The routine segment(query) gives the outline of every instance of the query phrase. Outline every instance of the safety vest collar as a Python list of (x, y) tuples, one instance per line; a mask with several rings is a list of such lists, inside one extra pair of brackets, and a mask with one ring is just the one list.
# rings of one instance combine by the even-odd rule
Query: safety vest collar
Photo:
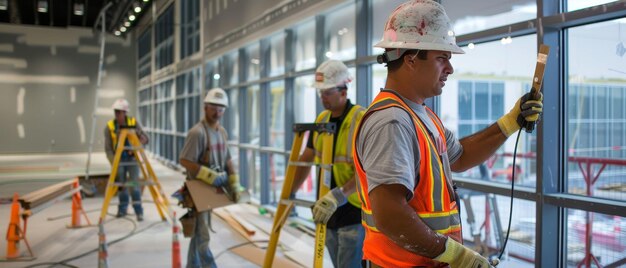
[[(333, 164), (344, 163), (350, 165), (353, 163), (352, 152), (352, 147), (353, 145), (351, 139), (353, 137), (356, 126), (361, 117), (360, 115), (366, 109), (358, 105), (351, 105), (348, 99), (347, 106), (351, 108), (341, 116), (344, 117), (340, 126), (337, 126), (337, 143), (340, 144), (342, 139), (345, 144), (345, 152), (341, 152), (338, 148), (333, 147), (334, 158), (333, 159)], [(318, 117), (316, 121), (318, 123), (328, 123), (330, 120), (331, 112), (328, 110), (324, 110)], [(315, 155), (318, 159), (321, 158), (321, 150), (318, 150), (317, 146), (320, 142), (318, 134), (314, 136)], [(348, 133), (344, 133), (341, 130), (349, 127)]]

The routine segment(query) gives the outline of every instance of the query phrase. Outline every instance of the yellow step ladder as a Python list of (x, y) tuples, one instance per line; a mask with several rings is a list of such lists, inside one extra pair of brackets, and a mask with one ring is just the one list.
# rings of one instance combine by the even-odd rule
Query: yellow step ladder
[[(135, 131), (134, 127), (121, 127), (118, 141), (110, 175), (107, 183), (105, 195), (100, 216), (100, 222), (104, 222), (108, 209), (111, 200), (118, 190), (120, 186), (126, 186), (115, 182), (118, 169), (123, 151), (131, 151), (140, 169), (144, 179), (138, 185), (145, 185), (149, 190), (161, 218), (164, 222), (166, 219), (166, 215), (169, 215), (169, 202), (166, 195), (164, 194), (161, 186), (147, 158), (141, 143)], [(129, 142), (130, 146), (125, 146), (127, 139)]]
[[(279, 240), (280, 232), (291, 210), (297, 202), (289, 198), (291, 193), (295, 174), (297, 166), (308, 165), (315, 165), (319, 167), (318, 178), (323, 179), (319, 185), (319, 190), (318, 199), (325, 195), (330, 189), (332, 169), (332, 159), (333, 139), (335, 131), (335, 123), (312, 123), (310, 124), (294, 124), (293, 129), (295, 136), (292, 145), (286, 175), (274, 220), (269, 243), (266, 253), (263, 267), (266, 268), (272, 267), (276, 249)], [(321, 163), (304, 163), (298, 162), (299, 154), (302, 144), (304, 136), (308, 130), (312, 136), (314, 131), (318, 133), (323, 142)], [(316, 233), (314, 251), (314, 267), (323, 267), (324, 257), (324, 251), (326, 235), (326, 224), (317, 223), (316, 228)]]

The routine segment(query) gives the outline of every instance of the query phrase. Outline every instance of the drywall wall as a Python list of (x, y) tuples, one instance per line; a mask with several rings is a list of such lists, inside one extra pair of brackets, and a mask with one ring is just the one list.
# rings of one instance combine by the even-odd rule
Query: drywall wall
[[(103, 131), (106, 121), (114, 116), (110, 108), (115, 98), (126, 97), (131, 104), (135, 103), (136, 95), (135, 85), (136, 61), (135, 50), (130, 38), (123, 39), (109, 35), (107, 39), (101, 89), (97, 91), (98, 66), (100, 49), (99, 42), (99, 34), (87, 28), (30, 27), (18, 25), (2, 24), (0, 28), (0, 97), (0, 154), (20, 153), (65, 152), (86, 152), (89, 146), (96, 91), (99, 97), (94, 145), (94, 151), (103, 151)], [(131, 114), (137, 114), (135, 105), (131, 105)]]

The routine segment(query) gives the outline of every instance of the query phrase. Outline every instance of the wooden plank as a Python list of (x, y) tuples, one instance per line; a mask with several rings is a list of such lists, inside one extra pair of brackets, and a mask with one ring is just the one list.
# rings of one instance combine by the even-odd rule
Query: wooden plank
[(248, 235), (254, 235), (256, 232), (256, 228), (240, 216), (235, 213), (230, 213), (234, 220), (237, 221)]
[[(283, 226), (281, 234), (279, 238), (281, 251), (286, 257), (299, 264), (305, 267), (313, 267), (314, 239), (315, 237), (290, 226), (289, 222)], [(258, 214), (258, 208), (248, 204), (242, 204), (225, 207), (231, 214), (237, 214), (246, 219), (261, 230), (269, 234), (273, 227), (273, 218)], [(329, 258), (329, 256), (325, 256), (324, 263), (324, 267), (332, 267), (332, 263)]]
[[(257, 228), (254, 228), (254, 234), (250, 235), (224, 208), (213, 209), (213, 213), (217, 215), (221, 218), (228, 224), (236, 231), (240, 234), (246, 239), (251, 242), (258, 247), (262, 248), (266, 248), (269, 240), (268, 234), (263, 232)], [(252, 242), (254, 241), (265, 241), (263, 242)]]
[[(313, 267), (314, 260), (313, 255), (313, 249), (309, 250), (305, 250), (297, 249), (299, 250), (284, 251), (283, 253), (286, 257), (295, 262), (305, 267)], [(328, 257), (327, 250), (325, 249), (325, 255), (323, 261), (323, 267), (333, 267), (332, 263)]]
[(22, 196), (19, 200), (21, 205), (24, 209), (32, 209), (36, 207), (54, 199), (59, 196), (72, 190), (73, 186), (74, 179), (70, 180), (51, 185), (33, 192), (27, 194)]
[(0, 166), (0, 173), (19, 172), (35, 172), (33, 171), (40, 172), (57, 172), (61, 169), (60, 168), (59, 166), (29, 166), (25, 165), (27, 166)]
[[(263, 266), (264, 258), (265, 254), (265, 250), (256, 247), (251, 245), (247, 245), (239, 247), (230, 250), (234, 253), (242, 257), (259, 266)], [(303, 267), (288, 259), (281, 256), (276, 256), (273, 261), (272, 267), (298, 268)]]

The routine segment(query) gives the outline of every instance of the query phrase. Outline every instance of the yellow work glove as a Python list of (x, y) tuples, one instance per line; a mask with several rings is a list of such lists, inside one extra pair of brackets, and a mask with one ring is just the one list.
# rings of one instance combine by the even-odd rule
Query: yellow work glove
[(537, 121), (543, 109), (543, 102), (542, 104), (543, 97), (540, 92), (538, 100), (533, 99), (533, 95), (531, 93), (527, 93), (518, 100), (513, 108), (506, 114), (499, 119), (498, 119), (497, 123), (503, 133), (508, 137), (522, 127), (526, 126), (527, 123), (533, 123)]
[(482, 256), (476, 252), (464, 246), (451, 238), (447, 238), (445, 251), (434, 259), (435, 260), (441, 262), (448, 263), (451, 268), (490, 268), (492, 267), (486, 258)]
[(222, 186), (226, 181), (226, 178), (224, 173), (219, 173), (214, 170), (209, 168), (205, 166), (200, 166), (200, 168), (196, 177), (198, 179), (210, 185), (212, 185), (218, 187)]
[(237, 174), (232, 174), (228, 176), (228, 181), (230, 189), (232, 195), (232, 199), (234, 202), (238, 202), (241, 196), (241, 188), (239, 177)]
[(321, 223), (326, 224), (330, 218), (332, 216), (339, 206), (341, 206), (347, 203), (347, 199), (344, 195), (340, 187), (337, 187), (326, 193), (322, 198), (321, 198), (316, 202), (313, 208), (313, 218), (316, 223)]

